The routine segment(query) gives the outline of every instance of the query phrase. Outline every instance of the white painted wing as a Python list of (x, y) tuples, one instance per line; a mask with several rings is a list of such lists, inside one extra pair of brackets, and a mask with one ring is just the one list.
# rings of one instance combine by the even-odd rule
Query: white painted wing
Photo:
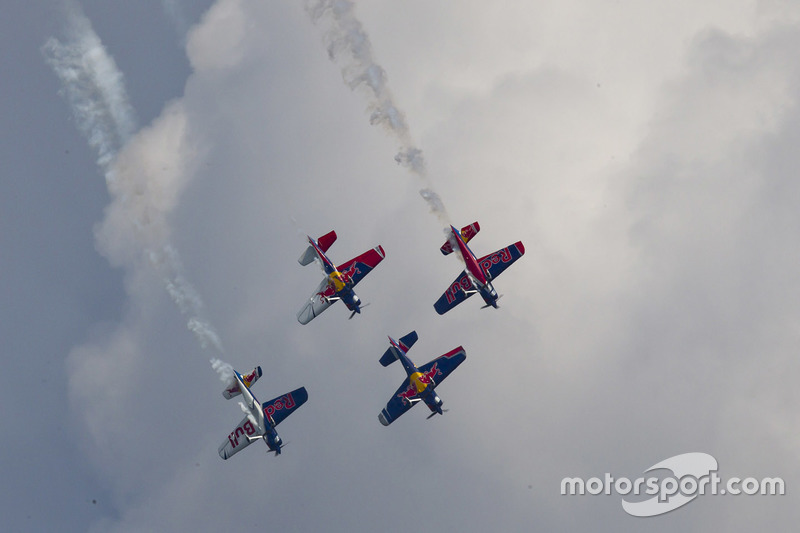
[[(325, 277), (301, 310), (297, 314), (298, 321), (302, 324), (307, 324), (333, 304), (334, 301), (327, 300), (323, 297), (323, 293), (328, 289), (328, 281)], [(332, 296), (332, 290), (328, 290), (330, 291)]]
[(249, 415), (246, 415), (233, 431), (229, 434), (224, 442), (219, 446), (218, 450), (219, 454), (223, 459), (227, 459), (248, 446), (252, 442), (246, 437), (259, 437), (255, 424), (253, 424)]

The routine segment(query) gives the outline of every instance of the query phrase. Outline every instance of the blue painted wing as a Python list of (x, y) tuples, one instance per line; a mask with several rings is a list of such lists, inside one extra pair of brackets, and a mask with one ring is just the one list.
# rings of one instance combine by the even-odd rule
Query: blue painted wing
[(440, 298), (435, 302), (434, 307), (438, 314), (442, 315), (471, 296), (475, 292), (467, 292), (475, 289), (466, 270), (464, 270), (448, 288)]
[(277, 397), (262, 404), (266, 418), (271, 421), (276, 426), (291, 414), (298, 408), (307, 401), (308, 397), (307, 391), (303, 386), (297, 389), (281, 396)]
[(502, 273), (509, 266), (524, 254), (525, 250), (522, 241), (518, 242), (481, 258), (478, 261), (479, 266), (487, 275), (488, 279), (494, 279)]
[(420, 367), (419, 370), (423, 375), (421, 379), (424, 383), (432, 382), (434, 386), (439, 384), (457, 367), (466, 359), (466, 353), (462, 346), (460, 346)]
[(337, 270), (347, 277), (352, 281), (352, 287), (358, 283), (385, 258), (385, 254), (382, 246), (378, 246), (373, 249), (366, 252), (348, 261), (337, 267)]
[(406, 412), (419, 400), (416, 397), (416, 390), (410, 382), (410, 378), (406, 377), (405, 379), (379, 415), (379, 419), (382, 424), (387, 426)]

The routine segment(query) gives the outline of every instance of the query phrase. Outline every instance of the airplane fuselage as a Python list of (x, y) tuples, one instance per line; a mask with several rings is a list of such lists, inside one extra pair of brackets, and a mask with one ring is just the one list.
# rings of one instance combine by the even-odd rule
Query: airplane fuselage
[(282, 441), (275, 428), (270, 425), (266, 428), (266, 432), (263, 437), (269, 449), (277, 455), (281, 454)]
[(451, 225), (451, 230), (456, 242), (459, 251), (466, 266), (466, 270), (475, 288), (479, 293), (487, 305), (497, 308), (497, 300), (499, 297), (490, 280), (479, 264), (475, 255), (468, 246), (458, 229)]
[(429, 408), (433, 412), (442, 414), (442, 401), (434, 391), (436, 385), (431, 376), (423, 374), (413, 363), (407, 355), (402, 346), (389, 336), (390, 343), (404, 368), (409, 378), (410, 384), (415, 393), (415, 397), (423, 401)]
[(274, 426), (274, 422), (269, 414), (266, 410), (243, 382), (243, 376), (234, 370), (235, 378), (243, 395), (246, 405), (252, 416), (251, 420), (255, 420), (256, 429), (256, 436), (250, 439), (255, 440), (262, 438), (270, 450), (280, 455), (281, 444), (281, 440)]
[(328, 279), (328, 285), (333, 289), (333, 296), (328, 299), (336, 298), (341, 299), (350, 311), (360, 312), (361, 301), (352, 288), (352, 283), (350, 275), (345, 272), (340, 272), (319, 246), (316, 240), (308, 236), (309, 242), (316, 252), (321, 262)]

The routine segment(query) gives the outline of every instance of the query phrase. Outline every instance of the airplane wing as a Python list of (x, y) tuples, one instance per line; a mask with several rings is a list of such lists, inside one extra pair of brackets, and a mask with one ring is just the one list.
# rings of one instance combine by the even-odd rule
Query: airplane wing
[(406, 377), (405, 379), (379, 415), (379, 419), (382, 424), (387, 426), (406, 412), (419, 400), (416, 396), (416, 388), (410, 382), (410, 378)]
[(509, 266), (524, 254), (525, 250), (522, 241), (518, 242), (507, 247), (485, 256), (479, 259), (478, 263), (482, 270), (487, 274), (489, 279), (494, 279), (498, 276)]
[(253, 437), (257, 439), (259, 436), (256, 426), (251, 419), (251, 415), (247, 415), (242, 420), (228, 436), (226, 440), (219, 446), (218, 453), (223, 459), (227, 459), (247, 447), (252, 442), (246, 437)]
[(434, 307), (438, 314), (442, 315), (471, 296), (475, 292), (466, 292), (474, 289), (472, 282), (466, 270), (464, 270), (439, 299), (434, 303)]
[(263, 403), (262, 407), (268, 419), (276, 426), (307, 401), (308, 397), (307, 391), (303, 386), (290, 392)]
[(378, 246), (373, 249), (366, 252), (337, 267), (337, 270), (350, 278), (354, 286), (359, 282), (384, 259), (385, 255), (382, 246)]
[(327, 298), (333, 297), (335, 293), (333, 289), (328, 283), (328, 279), (324, 278), (311, 297), (297, 314), (298, 321), (302, 324), (307, 324), (333, 304), (335, 301), (327, 300)]
[(460, 346), (420, 367), (419, 372), (423, 375), (421, 379), (424, 383), (429, 383), (432, 379), (434, 386), (439, 384), (458, 366), (466, 359), (466, 353), (462, 346)]

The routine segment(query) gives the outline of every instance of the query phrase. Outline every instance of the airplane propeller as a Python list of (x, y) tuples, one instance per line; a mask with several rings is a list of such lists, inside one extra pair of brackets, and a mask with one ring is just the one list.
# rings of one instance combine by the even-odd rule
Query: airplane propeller
[(281, 450), (289, 444), (289, 442), (285, 442), (278, 446), (277, 447), (275, 450), (272, 450), (276, 457), (281, 453)]
[(494, 302), (495, 303), (489, 304), (485, 304), (485, 305), (480, 308), (482, 309), (486, 309), (484, 308), (492, 307), (499, 308), (498, 304), (497, 306), (497, 302), (501, 297), (502, 299), (503, 294), (500, 294)]
[(370, 303), (366, 303), (362, 305), (361, 305), (356, 309), (352, 311), (351, 316), (350, 314), (349, 319), (351, 319), (358, 313), (360, 313), (361, 309), (370, 305)]
[[(430, 414), (426, 419), (430, 419), (437, 414), (438, 414), (438, 412), (434, 412)], [(450, 410), (448, 409), (442, 409), (442, 413), (447, 412)]]

